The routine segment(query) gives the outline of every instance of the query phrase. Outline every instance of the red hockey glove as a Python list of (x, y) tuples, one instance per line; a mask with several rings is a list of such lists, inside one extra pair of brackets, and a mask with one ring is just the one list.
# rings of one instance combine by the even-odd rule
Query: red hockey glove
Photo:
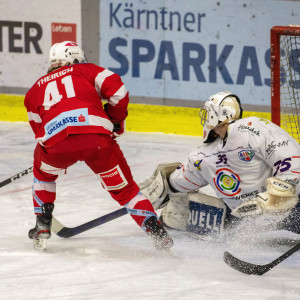
[[(112, 122), (114, 126), (113, 131), (113, 136), (111, 137), (115, 138), (118, 137), (124, 133), (125, 131), (126, 126), (125, 119), (123, 120), (118, 121), (111, 118), (110, 117), (108, 113), (108, 104), (107, 102), (104, 106), (104, 109), (106, 114), (109, 118), (111, 122)], [(126, 113), (126, 117), (128, 115), (127, 111)]]
[(112, 121), (113, 125), (114, 125), (113, 134), (113, 138), (119, 137), (121, 135), (125, 132), (126, 124), (125, 120), (123, 120), (119, 122)]

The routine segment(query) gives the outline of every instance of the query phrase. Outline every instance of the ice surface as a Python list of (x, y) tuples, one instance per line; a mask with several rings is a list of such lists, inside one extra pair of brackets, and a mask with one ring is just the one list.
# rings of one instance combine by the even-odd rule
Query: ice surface
[[(253, 228), (247, 226), (228, 240), (202, 241), (180, 232), (170, 231), (175, 243), (172, 253), (158, 253), (150, 240), (128, 215), (124, 216), (69, 239), (63, 239), (53, 235), (49, 241), (47, 251), (41, 252), (33, 249), (31, 240), (27, 238), (28, 230), (35, 224), (31, 196), (32, 173), (0, 189), (1, 208), (0, 213), (0, 299), (127, 299), (212, 299), (216, 300), (231, 299), (300, 299), (300, 252), (296, 253), (263, 276), (249, 276), (238, 272), (228, 267), (223, 261), (223, 251), (228, 251), (240, 258), (255, 263), (268, 263), (292, 247), (293, 240), (300, 240), (299, 236), (287, 232), (263, 233), (253, 232)], [(65, 226), (73, 227), (118, 209), (119, 207), (102, 188), (97, 178), (84, 164), (80, 163), (69, 169), (68, 174), (58, 179), (55, 215)], [(131, 167), (135, 180), (141, 182), (150, 176), (159, 162), (183, 161), (188, 153), (202, 142), (200, 137), (193, 137), (159, 134), (128, 133), (119, 138), (119, 143)], [(10, 177), (32, 165), (32, 155), (35, 144), (31, 130), (27, 123), (16, 123), (0, 122), (0, 181)]]

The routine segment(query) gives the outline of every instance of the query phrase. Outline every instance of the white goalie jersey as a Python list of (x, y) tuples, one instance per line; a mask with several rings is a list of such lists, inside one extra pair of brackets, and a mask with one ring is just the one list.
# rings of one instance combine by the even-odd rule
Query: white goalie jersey
[(245, 200), (254, 198), (258, 193), (265, 192), (265, 187), (266, 179), (270, 177), (275, 177), (293, 184), (296, 188), (296, 194), (300, 194), (299, 178), (300, 180), (300, 146), (294, 139), (278, 126), (265, 119), (254, 117), (240, 119), (229, 125), (226, 143), (220, 138), (211, 143), (204, 144), (196, 150), (189, 154), (187, 161), (173, 172), (170, 177), (170, 183), (177, 190), (181, 192), (187, 192), (196, 190), (209, 184), (215, 191), (218, 197), (222, 198), (232, 211)]

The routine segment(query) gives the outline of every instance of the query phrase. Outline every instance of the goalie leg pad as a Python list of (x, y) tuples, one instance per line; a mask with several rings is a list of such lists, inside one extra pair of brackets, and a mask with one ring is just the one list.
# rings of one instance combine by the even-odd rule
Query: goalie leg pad
[(186, 229), (189, 232), (197, 234), (201, 236), (216, 236), (224, 232), (224, 225), (226, 213), (226, 206), (222, 200), (214, 197), (199, 193), (188, 193), (189, 207), (189, 211)]
[(217, 235), (223, 232), (226, 213), (226, 205), (221, 199), (195, 192), (189, 193), (177, 193), (170, 196), (170, 200), (167, 205), (163, 209), (160, 217), (163, 223), (170, 228), (182, 231), (186, 231), (204, 237)]
[(177, 230), (182, 231), (186, 231), (187, 221), (189, 213), (189, 201), (187, 198), (187, 194), (185, 193), (177, 193), (175, 194), (170, 196), (170, 199), (166, 206), (163, 208), (160, 216), (160, 220), (168, 227)]
[(169, 188), (168, 182), (167, 180), (172, 172), (182, 163), (177, 162), (175, 163), (169, 163), (159, 164), (153, 175), (148, 179), (139, 185), (141, 193), (149, 199), (153, 206), (155, 210), (162, 208), (166, 205), (169, 200), (168, 194), (172, 194)]

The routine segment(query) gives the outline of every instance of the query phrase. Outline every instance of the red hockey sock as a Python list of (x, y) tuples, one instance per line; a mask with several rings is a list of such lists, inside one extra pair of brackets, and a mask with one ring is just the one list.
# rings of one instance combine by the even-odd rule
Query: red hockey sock
[(128, 212), (137, 224), (145, 230), (145, 228), (143, 228), (143, 224), (145, 220), (152, 216), (157, 216), (151, 203), (147, 198), (141, 194), (139, 192), (139, 194), (126, 204), (125, 207), (127, 208)]

